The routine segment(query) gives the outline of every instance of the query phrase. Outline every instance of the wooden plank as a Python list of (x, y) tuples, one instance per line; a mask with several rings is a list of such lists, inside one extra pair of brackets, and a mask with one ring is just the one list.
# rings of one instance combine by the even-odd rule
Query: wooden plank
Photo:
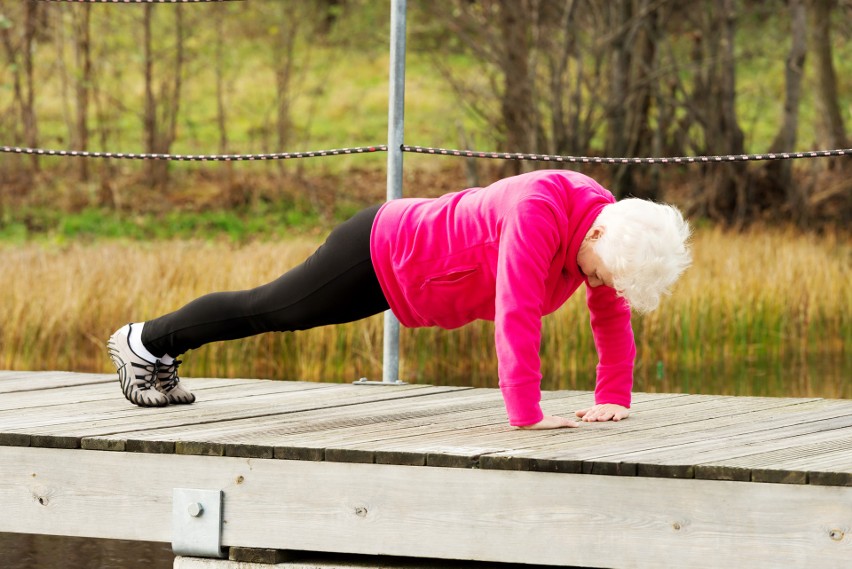
[[(157, 432), (161, 429), (175, 428), (186, 433), (192, 425), (235, 421), (239, 419), (257, 420), (265, 416), (276, 416), (293, 412), (328, 407), (355, 405), (376, 401), (410, 397), (464, 388), (414, 386), (385, 389), (365, 389), (350, 385), (325, 385), (317, 384), (317, 388), (244, 397), (229, 397), (201, 402), (188, 406), (175, 406), (153, 409), (122, 407), (117, 417), (104, 415), (82, 416), (69, 420), (65, 417), (60, 419), (24, 418), (20, 422), (7, 426), (0, 425), (0, 432), (9, 433), (28, 432), (33, 438), (32, 446), (51, 446), (50, 440), (73, 436), (79, 443), (85, 436), (93, 446), (99, 437), (110, 439), (102, 450), (115, 450), (124, 448), (116, 439), (128, 439), (127, 433), (142, 432)], [(132, 437), (138, 444), (133, 450), (137, 452), (174, 452), (174, 440)]]
[(728, 432), (751, 428), (765, 416), (775, 414), (781, 409), (806, 404), (810, 401), (778, 399), (749, 399), (740, 402), (732, 415), (730, 400), (706, 400), (689, 405), (689, 413), (672, 418), (666, 409), (654, 409), (636, 414), (625, 422), (594, 425), (594, 429), (582, 433), (571, 445), (542, 447), (510, 456), (498, 456), (492, 465), (491, 459), (484, 461), (483, 467), (516, 468), (515, 463), (528, 464), (532, 469), (550, 471), (580, 471), (592, 474), (635, 475), (653, 475), (690, 478), (692, 464), (672, 464), (670, 469), (659, 473), (639, 472), (639, 464), (649, 464), (643, 457), (647, 453), (677, 453), (678, 449), (688, 444), (705, 444), (722, 439), (720, 432), (726, 428)]
[(808, 483), (808, 469), (817, 466), (821, 460), (827, 460), (832, 464), (845, 464), (852, 465), (852, 428), (848, 428), (783, 439), (782, 444), (767, 451), (767, 445), (758, 445), (752, 448), (748, 454), (732, 457), (725, 457), (723, 461), (710, 461), (702, 466), (706, 467), (723, 466), (727, 468), (735, 468), (748, 469), (751, 473), (751, 480), (758, 482), (804, 484)]
[[(445, 395), (435, 395), (414, 399), (382, 401), (363, 406), (289, 414), (285, 417), (273, 416), (250, 421), (241, 420), (201, 425), (192, 428), (160, 429), (143, 433), (134, 433), (131, 438), (146, 440), (176, 439), (185, 443), (180, 452), (194, 452), (185, 450), (196, 445), (200, 452), (206, 453), (212, 451), (204, 444), (211, 442), (222, 444), (224, 454), (239, 456), (268, 456), (272, 453), (279, 458), (298, 458), (312, 460), (373, 461), (374, 449), (355, 448), (369, 441), (378, 441), (376, 449), (380, 451), (382, 440), (411, 436), (411, 427), (421, 427), (426, 432), (438, 430), (470, 431), (469, 415), (472, 411), (479, 423), (484, 410), (489, 418), (488, 422), (505, 431), (516, 432), (507, 425), (502, 399), (497, 390), (478, 389), (466, 392), (453, 391)], [(557, 393), (545, 394), (546, 405), (570, 399), (588, 399), (588, 394)], [(410, 464), (413, 459), (411, 455), (406, 455), (404, 464)], [(535, 436), (545, 436), (528, 434), (525, 439), (529, 441)], [(436, 424), (435, 417), (441, 415), (440, 424)], [(474, 433), (467, 438), (476, 438)]]
[[(129, 403), (111, 386), (101, 386), (103, 392), (98, 398), (87, 401), (70, 402), (63, 405), (32, 408), (25, 415), (13, 410), (0, 411), (0, 430), (23, 429), (86, 422), (127, 418), (135, 424), (146, 418), (168, 416), (172, 414), (191, 413), (201, 407), (202, 403), (189, 406), (171, 406), (163, 408), (141, 408)], [(246, 383), (222, 383), (229, 380), (210, 381), (201, 385), (202, 389), (197, 390), (202, 398), (209, 401), (233, 401), (238, 405), (251, 405), (245, 400), (253, 396), (298, 393), (334, 388), (335, 384), (322, 384), (266, 381)], [(209, 391), (204, 391), (205, 384), (210, 387)], [(24, 396), (33, 397), (29, 393)]]
[(356, 390), (365, 397), (358, 405), (331, 406), (325, 404), (300, 410), (290, 407), (284, 413), (249, 419), (236, 419), (232, 421), (215, 421), (204, 424), (176, 428), (164, 425), (160, 428), (128, 434), (120, 433), (103, 437), (93, 437), (86, 440), (86, 445), (95, 444), (99, 441), (125, 438), (135, 444), (162, 441), (183, 442), (178, 451), (193, 453), (195, 448), (204, 453), (212, 451), (205, 444), (219, 445), (222, 454), (241, 456), (272, 456), (277, 445), (281, 445), (289, 433), (298, 441), (299, 447), (311, 448), (311, 437), (328, 431), (336, 426), (384, 423), (390, 414), (429, 416), (435, 412), (436, 407), (465, 405), (473, 390), (437, 387), (408, 393), (418, 396), (406, 397), (394, 388), (379, 390)]
[(39, 390), (54, 389), (77, 385), (87, 385), (117, 382), (116, 374), (93, 374), (57, 371), (45, 372), (32, 372), (0, 371), (0, 394)]
[[(176, 406), (159, 409), (140, 408), (130, 404), (112, 389), (105, 387), (109, 399), (101, 401), (91, 401), (29, 410), (24, 415), (14, 411), (0, 411), (0, 444), (30, 445), (31, 441), (21, 437), (31, 435), (42, 438), (36, 440), (35, 445), (52, 446), (50, 442), (55, 434), (57, 444), (67, 447), (68, 437), (63, 435), (73, 434), (72, 424), (79, 430), (81, 424), (97, 429), (98, 425), (110, 421), (123, 420), (134, 425), (143, 425), (158, 415), (173, 413), (194, 413), (193, 406)], [(233, 380), (211, 380), (202, 384), (213, 388), (203, 396), (207, 399), (224, 399), (236, 401), (258, 394), (310, 391), (328, 388), (332, 384), (315, 384), (311, 383)]]
[[(416, 413), (408, 403), (400, 413), (393, 413), (384, 404), (371, 407), (368, 412), (377, 420), (358, 421), (349, 416), (342, 417), (337, 414), (327, 421), (325, 417), (306, 415), (292, 416), (293, 425), (269, 424), (256, 425), (256, 432), (241, 427), (230, 430), (193, 433), (187, 436), (219, 440), (224, 437), (229, 447), (236, 441), (250, 439), (256, 442), (264, 442), (270, 438), (275, 446), (274, 456), (279, 458), (416, 465), (474, 467), (482, 453), (514, 448), (520, 445), (536, 445), (555, 435), (553, 431), (519, 431), (507, 425), (501, 396), (496, 389), (479, 389), (459, 405), (450, 398), (440, 403), (431, 397), (424, 412)], [(589, 393), (545, 392), (543, 405), (565, 407), (570, 401), (588, 403)], [(480, 440), (486, 431), (490, 434), (499, 433), (500, 440), (491, 440), (486, 447)], [(440, 423), (434, 419), (440, 415)], [(157, 437), (163, 433), (151, 433)]]
[(0, 531), (170, 542), (172, 487), (223, 489), (225, 498), (223, 544), (247, 547), (539, 564), (648, 568), (675, 564), (698, 569), (724, 566), (757, 568), (802, 567), (818, 562), (821, 569), (846, 568), (852, 555), (852, 488), (520, 472), (215, 457), (0, 447), (0, 501), (4, 506)]
[[(0, 401), (0, 411), (18, 411), (22, 409), (33, 409), (54, 406), (66, 406), (72, 403), (81, 403), (89, 401), (114, 401), (126, 406), (131, 404), (124, 399), (117, 381), (107, 382), (74, 384), (69, 386), (30, 390), (5, 393)], [(240, 389), (250, 390), (254, 392), (276, 392), (275, 388), (266, 387), (265, 384), (284, 383), (267, 381), (249, 383), (245, 380), (207, 379), (199, 381), (192, 381), (191, 390), (203, 398), (212, 390), (223, 388), (233, 388), (237, 385), (236, 381), (242, 381)]]
[[(791, 415), (788, 407), (779, 417), (777, 408), (757, 411), (746, 416), (738, 416), (716, 420), (705, 426), (707, 431), (696, 430), (685, 432), (669, 430), (665, 444), (648, 444), (645, 449), (628, 450), (622, 453), (619, 449), (607, 448), (603, 456), (591, 457), (585, 460), (597, 463), (633, 463), (637, 465), (637, 475), (644, 476), (694, 477), (694, 465), (707, 461), (708, 453), (715, 451), (720, 456), (734, 457), (749, 453), (749, 446), (757, 441), (789, 438), (784, 429), (795, 428), (804, 420), (820, 423), (804, 429), (818, 432), (831, 428), (825, 421), (839, 418), (845, 425), (851, 410), (847, 406), (825, 409), (825, 402), (801, 403), (801, 411)], [(703, 477), (709, 476), (710, 471), (705, 471)], [(726, 475), (719, 479), (729, 479)]]
[[(336, 432), (332, 449), (352, 450), (357, 446), (364, 450), (373, 450), (382, 462), (388, 461), (391, 454), (424, 453), (432, 458), (430, 465), (465, 467), (476, 466), (479, 457), (485, 453), (523, 446), (538, 446), (569, 431), (521, 431), (507, 426), (501, 396), (496, 390), (488, 390), (491, 404), (487, 407), (449, 415), (438, 424), (410, 422), (390, 425), (388, 429), (372, 433), (362, 430), (341, 436)], [(546, 412), (568, 414), (564, 412), (565, 407), (574, 408), (589, 403), (589, 393), (572, 394), (545, 393), (543, 407)], [(443, 448), (445, 452), (436, 451)]]
[[(460, 466), (469, 467), (488, 445), (492, 445), (488, 450), (495, 450), (494, 444), (502, 445), (496, 448), (505, 448), (506, 438), (516, 444), (520, 441), (526, 441), (531, 444), (539, 444), (548, 437), (556, 436), (554, 431), (521, 431), (512, 428), (507, 424), (501, 396), (496, 390), (482, 390), (484, 404), (468, 409), (452, 409), (437, 422), (431, 416), (422, 419), (404, 417), (398, 422), (390, 422), (384, 430), (381, 425), (331, 433), (330, 449), (344, 451), (359, 448), (369, 451), (375, 451), (377, 457), (383, 455), (386, 462), (389, 454), (413, 452), (432, 454), (437, 446), (455, 450), (457, 454), (448, 453), (444, 458), (449, 461), (457, 458)], [(589, 394), (578, 394), (545, 393), (543, 405), (545, 410), (554, 413), (563, 411), (565, 407), (575, 404), (588, 402)], [(491, 440), (483, 442), (486, 436), (492, 436)]]

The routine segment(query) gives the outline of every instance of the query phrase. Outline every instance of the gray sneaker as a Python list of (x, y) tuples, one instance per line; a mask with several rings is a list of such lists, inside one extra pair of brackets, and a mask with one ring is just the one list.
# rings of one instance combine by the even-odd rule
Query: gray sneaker
[(192, 404), (195, 400), (195, 396), (180, 384), (180, 380), (177, 371), (182, 361), (175, 359), (172, 364), (167, 365), (158, 361), (156, 388), (159, 392), (166, 395), (170, 403), (175, 404)]
[(169, 397), (158, 390), (156, 385), (161, 365), (158, 361), (151, 362), (138, 355), (131, 349), (128, 339), (129, 335), (132, 331), (132, 325), (125, 329), (124, 327), (115, 332), (110, 338), (107, 345), (109, 355), (117, 370), (122, 390), (126, 399), (138, 406), (147, 407), (161, 407), (169, 404)]

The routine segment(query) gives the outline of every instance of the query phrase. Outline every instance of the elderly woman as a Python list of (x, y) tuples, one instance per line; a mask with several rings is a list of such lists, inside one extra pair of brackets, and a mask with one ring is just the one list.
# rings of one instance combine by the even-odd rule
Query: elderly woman
[(573, 171), (543, 170), (504, 179), (485, 188), (472, 188), (433, 199), (403, 198), (364, 210), (332, 231), (326, 241), (310, 258), (272, 282), (248, 291), (210, 293), (173, 312), (147, 322), (128, 324), (114, 333), (107, 344), (126, 399), (140, 406), (192, 403), (196, 398), (179, 382), (176, 356), (210, 342), (235, 339), (270, 331), (292, 331), (358, 320), (390, 309), (406, 327), (436, 326), (450, 330), (479, 319), (494, 321), (499, 380), (510, 424), (521, 428), (544, 429), (577, 426), (572, 419), (543, 415), (540, 405), (540, 346), (542, 317), (555, 311), (584, 283), (598, 358), (595, 405), (575, 412), (584, 421), (624, 420), (629, 414), (635, 353), (630, 310), (651, 311), (690, 262), (688, 225), (675, 207), (634, 199), (618, 201), (593, 179)]

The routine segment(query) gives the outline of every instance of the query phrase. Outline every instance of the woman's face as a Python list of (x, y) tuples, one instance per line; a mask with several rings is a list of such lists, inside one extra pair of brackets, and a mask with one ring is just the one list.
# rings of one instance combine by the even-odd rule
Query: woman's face
[(602, 227), (593, 227), (586, 236), (579, 250), (577, 259), (578, 265), (582, 273), (587, 276), (588, 281), (588, 285), (594, 288), (602, 285), (606, 286), (613, 287), (613, 276), (611, 271), (606, 267), (601, 259), (594, 250), (593, 246), (598, 239), (602, 236), (604, 231)]

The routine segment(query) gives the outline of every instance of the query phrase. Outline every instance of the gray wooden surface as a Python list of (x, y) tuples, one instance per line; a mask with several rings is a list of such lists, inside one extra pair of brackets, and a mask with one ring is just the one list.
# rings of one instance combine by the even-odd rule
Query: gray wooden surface
[[(635, 394), (631, 418), (618, 423), (583, 424), (580, 428), (538, 432), (516, 430), (508, 426), (499, 390), (412, 385), (394, 386), (269, 381), (244, 379), (184, 379), (199, 399), (194, 405), (149, 409), (138, 408), (124, 400), (113, 374), (0, 371), (0, 445), (237, 457), (510, 470), (842, 486), (852, 486), (852, 400), (732, 397), (672, 394)], [(545, 392), (543, 406), (547, 414), (567, 415), (592, 403), (591, 392)]]

